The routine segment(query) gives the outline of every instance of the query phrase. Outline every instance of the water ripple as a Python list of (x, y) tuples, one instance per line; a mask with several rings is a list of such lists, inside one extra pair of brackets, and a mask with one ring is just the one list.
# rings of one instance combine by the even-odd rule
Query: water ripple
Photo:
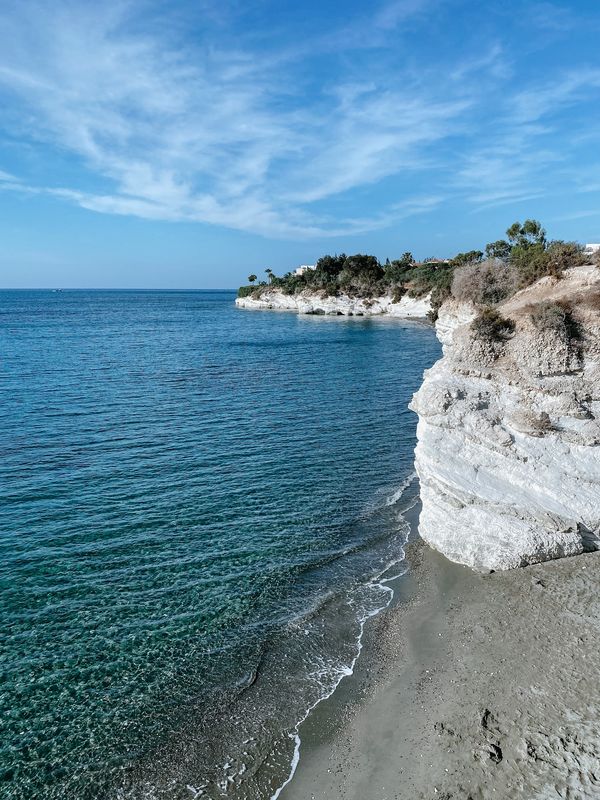
[(398, 490), (411, 473), (416, 421), (405, 406), (439, 347), (430, 329), (397, 321), (306, 318), (285, 314), (252, 314), (234, 309), (231, 292), (0, 292), (0, 795), (10, 799), (186, 798), (197, 797), (269, 798), (288, 775), (296, 744), (289, 736), (308, 708), (331, 690), (356, 657), (360, 631), (367, 616), (386, 602), (390, 591), (374, 577), (401, 558), (406, 531), (400, 506), (411, 499)]

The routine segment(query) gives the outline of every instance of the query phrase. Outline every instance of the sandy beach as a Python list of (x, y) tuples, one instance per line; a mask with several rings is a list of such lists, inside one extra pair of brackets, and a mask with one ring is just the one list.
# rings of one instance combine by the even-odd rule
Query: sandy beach
[(453, 564), (417, 540), (409, 546), (410, 575), (399, 581), (394, 603), (366, 630), (364, 651), (354, 672), (303, 726), (300, 764), (294, 778), (281, 795), (282, 800), (411, 800), (426, 798), (486, 800), (490, 798), (596, 798), (600, 796), (600, 717), (597, 709), (600, 668), (599, 606), (600, 552), (506, 572), (483, 575)]

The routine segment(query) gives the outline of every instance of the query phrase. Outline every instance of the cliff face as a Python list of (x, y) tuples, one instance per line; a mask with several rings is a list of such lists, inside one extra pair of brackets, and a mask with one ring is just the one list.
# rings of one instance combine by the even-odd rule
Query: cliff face
[[(503, 341), (483, 341), (469, 326), (476, 313), (473, 308), (449, 300), (441, 309), (436, 329), (444, 347), (444, 357), (425, 373), (423, 384), (410, 405), (418, 415), (416, 468), (421, 483), (422, 509), (419, 526), (421, 537), (452, 560), (480, 570), (503, 570), (598, 548), (600, 535), (600, 270), (591, 266), (569, 270), (561, 280), (545, 278), (514, 296), (497, 310), (515, 322), (515, 334)], [(569, 301), (576, 325), (568, 334), (555, 327), (534, 322), (532, 311), (541, 303)]]
[(347, 295), (341, 295), (334, 297), (323, 297), (316, 293), (304, 292), (297, 295), (287, 295), (275, 290), (268, 290), (258, 299), (248, 297), (236, 299), (236, 306), (244, 308), (261, 309), (291, 310), (304, 314), (322, 314), (352, 316), (371, 316), (384, 314), (401, 318), (425, 318), (431, 307), (429, 294), (422, 298), (411, 298), (405, 295), (395, 304), (389, 294), (371, 299), (351, 297)]

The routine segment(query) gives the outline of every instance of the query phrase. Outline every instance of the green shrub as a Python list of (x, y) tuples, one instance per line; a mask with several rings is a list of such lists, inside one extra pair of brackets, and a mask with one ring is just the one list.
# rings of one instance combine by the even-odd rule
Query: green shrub
[(470, 327), (477, 337), (486, 341), (493, 342), (503, 341), (511, 336), (515, 329), (515, 324), (513, 320), (502, 317), (496, 309), (486, 308), (473, 320)]
[(407, 274), (412, 268), (414, 260), (411, 252), (405, 252), (400, 259), (394, 260), (391, 262), (386, 262), (384, 269), (384, 278), (390, 283), (400, 282), (405, 280)]
[(448, 265), (440, 266), (424, 265), (413, 269), (407, 274), (406, 283), (410, 297), (417, 298), (423, 297), (437, 288), (441, 291), (449, 293), (450, 288), (454, 271), (452, 267)]
[(511, 250), (510, 261), (519, 273), (520, 279), (519, 283), (520, 287), (525, 287), (546, 276), (560, 278), (564, 270), (585, 264), (586, 260), (582, 247), (576, 243), (558, 240), (547, 244), (546, 242), (527, 245), (517, 245)]
[(533, 283), (539, 279), (549, 274), (548, 271), (549, 260), (545, 244), (538, 243), (533, 245), (523, 246), (518, 245), (512, 248), (510, 259), (510, 263), (516, 270), (519, 276), (519, 288), (523, 288)]
[(260, 291), (258, 287), (251, 285), (247, 285), (245, 286), (240, 286), (238, 290), (237, 297), (240, 298), (244, 298), (250, 296), (259, 296)]
[(548, 261), (548, 274), (562, 274), (562, 270), (584, 265), (587, 260), (582, 246), (575, 242), (567, 242), (558, 240), (550, 243), (547, 249)]

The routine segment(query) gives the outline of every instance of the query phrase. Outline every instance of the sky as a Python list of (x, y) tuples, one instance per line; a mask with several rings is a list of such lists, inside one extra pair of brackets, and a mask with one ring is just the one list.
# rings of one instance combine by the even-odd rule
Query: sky
[(103, 0), (102, 4), (83, 0), (1, 0), (0, 21), (0, 287), (230, 288), (271, 267), (278, 275), (327, 253), (361, 252), (392, 259), (409, 249), (417, 258), (450, 256), (500, 238), (510, 223), (530, 216), (542, 220), (551, 238), (600, 242), (600, 3), (596, 0), (561, 2), (509, 0), (384, 0), (371, 2), (316, 0)]

